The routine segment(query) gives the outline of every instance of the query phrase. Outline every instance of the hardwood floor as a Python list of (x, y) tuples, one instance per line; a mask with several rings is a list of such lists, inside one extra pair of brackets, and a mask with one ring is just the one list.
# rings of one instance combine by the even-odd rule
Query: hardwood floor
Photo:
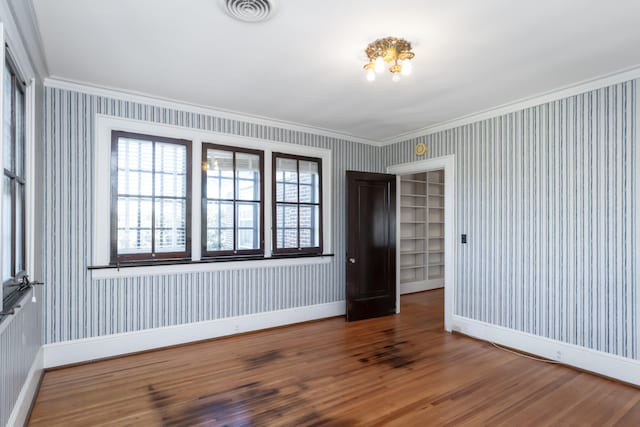
[(215, 340), (51, 371), (45, 374), (30, 420), (30, 426), (94, 426), (101, 425), (170, 426), (217, 425), (240, 426), (349, 426), (504, 425), (508, 426), (549, 425), (640, 426), (640, 390), (566, 367), (533, 361), (466, 337), (443, 333), (443, 292), (438, 290), (402, 297), (402, 315), (349, 323), (337, 318)]

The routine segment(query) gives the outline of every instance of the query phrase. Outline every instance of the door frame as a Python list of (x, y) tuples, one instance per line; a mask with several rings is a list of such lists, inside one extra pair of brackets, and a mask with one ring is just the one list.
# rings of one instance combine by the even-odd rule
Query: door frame
[[(446, 331), (451, 332), (455, 298), (456, 276), (456, 195), (455, 154), (418, 161), (387, 166), (387, 173), (395, 174), (397, 182), (396, 203), (397, 209), (400, 209), (400, 175), (428, 172), (436, 170), (444, 170), (445, 190), (445, 198), (444, 202), (445, 210), (445, 244), (444, 248), (445, 254), (444, 291), (444, 327)], [(396, 219), (396, 248), (396, 265), (400, 267), (400, 225), (401, 215), (397, 214)], [(396, 268), (396, 313), (400, 313), (400, 268)]]

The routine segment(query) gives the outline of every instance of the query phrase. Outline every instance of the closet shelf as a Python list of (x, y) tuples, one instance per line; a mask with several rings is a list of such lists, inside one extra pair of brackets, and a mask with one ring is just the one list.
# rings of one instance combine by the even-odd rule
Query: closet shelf
[[(408, 283), (415, 284), (414, 289), (435, 285), (442, 286), (442, 277), (444, 269), (444, 221), (448, 221), (444, 216), (444, 192), (443, 171), (432, 171), (401, 176), (400, 197), (400, 229), (397, 233), (400, 237), (399, 260), (399, 269), (400, 283), (404, 284)], [(429, 281), (435, 278), (435, 282)]]
[(426, 266), (423, 264), (417, 264), (415, 265), (401, 265), (400, 269), (414, 269), (423, 268)]

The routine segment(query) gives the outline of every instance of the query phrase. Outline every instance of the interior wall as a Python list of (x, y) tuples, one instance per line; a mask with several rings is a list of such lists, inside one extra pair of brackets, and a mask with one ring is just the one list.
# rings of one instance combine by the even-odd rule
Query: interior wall
[[(468, 244), (457, 243), (456, 295), (453, 314), (633, 359), (638, 359), (639, 297), (637, 216), (638, 212), (638, 80), (612, 86), (381, 148), (386, 166), (453, 154), (456, 158), (456, 233), (468, 235)], [(419, 141), (428, 145), (427, 156), (416, 157), (414, 147)]]
[[(379, 148), (328, 137), (130, 102), (51, 87), (45, 90), (45, 149), (44, 156), (45, 190), (44, 257), (47, 261), (43, 275), (47, 283), (44, 325), (45, 341), (50, 343), (277, 310), (344, 300), (345, 286), (344, 268), (345, 244), (345, 171), (349, 169), (376, 172), (383, 171)], [(332, 239), (335, 256), (328, 264), (268, 267), (251, 269), (182, 274), (165, 274), (113, 279), (93, 279), (91, 271), (87, 269), (92, 259), (92, 231), (94, 226), (108, 228), (109, 224), (92, 224), (94, 137), (95, 113), (126, 118), (323, 148), (332, 149), (333, 215)]]
[[(37, 286), (34, 290), (37, 297), (34, 303), (27, 292), (22, 305), (14, 314), (3, 319), (0, 325), (0, 426), (7, 425), (32, 368), (36, 379), (39, 374), (37, 363), (34, 363), (42, 345), (43, 331), (42, 327), (43, 305), (43, 289)], [(35, 195), (34, 205), (30, 207), (34, 216), (34, 237), (27, 242), (28, 248), (33, 247), (35, 252), (34, 260), (27, 259), (27, 263), (33, 262), (33, 271), (28, 272), (33, 279), (42, 280), (41, 236), (42, 228), (42, 205), (41, 201), (43, 177), (39, 154), (43, 152), (43, 87), (41, 75), (35, 64), (37, 53), (32, 52), (24, 34), (31, 34), (24, 27), (22, 34), (18, 29), (14, 13), (24, 12), (19, 8), (10, 7), (6, 0), (0, 0), (0, 18), (8, 45), (24, 79), (29, 80), (34, 79), (34, 115), (33, 119), (34, 131), (34, 158), (35, 162), (33, 174), (28, 175)], [(24, 6), (21, 2), (18, 6)]]

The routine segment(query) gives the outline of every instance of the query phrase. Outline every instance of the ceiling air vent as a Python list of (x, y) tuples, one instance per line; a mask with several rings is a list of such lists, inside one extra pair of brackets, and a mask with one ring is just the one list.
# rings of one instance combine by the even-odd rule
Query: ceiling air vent
[(231, 17), (244, 22), (250, 22), (252, 23), (265, 21), (270, 18), (274, 10), (273, 0), (223, 0), (224, 7), (226, 11)]

